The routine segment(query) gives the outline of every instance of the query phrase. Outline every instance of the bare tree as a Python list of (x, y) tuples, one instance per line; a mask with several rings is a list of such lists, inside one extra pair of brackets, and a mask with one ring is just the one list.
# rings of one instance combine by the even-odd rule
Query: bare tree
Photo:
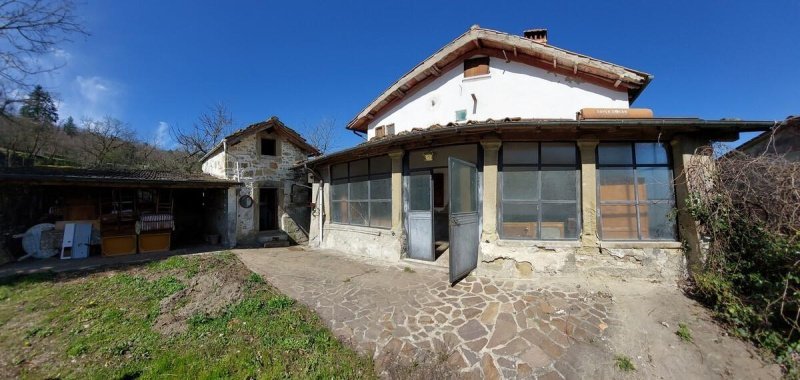
[(309, 143), (314, 146), (323, 154), (324, 154), (334, 147), (332, 145), (335, 141), (338, 131), (335, 126), (335, 119), (328, 118), (324, 118), (312, 128), (306, 128), (307, 136)]
[(0, 54), (0, 113), (5, 113), (10, 105), (24, 100), (17, 90), (30, 88), (31, 77), (57, 69), (62, 66), (49, 60), (39, 59), (44, 55), (52, 53), (57, 45), (69, 41), (70, 36), (78, 34), (86, 35), (87, 33), (80, 24), (75, 14), (75, 3), (71, 0), (5, 0), (0, 2)]
[(208, 112), (201, 114), (198, 119), (189, 130), (185, 130), (178, 128), (171, 128), (170, 132), (173, 138), (185, 153), (188, 159), (195, 161), (207, 153), (223, 138), (229, 134), (233, 121), (232, 115), (225, 104), (220, 102), (210, 107)]
[(124, 161), (127, 155), (124, 153), (129, 149), (121, 149), (131, 144), (134, 139), (134, 134), (125, 123), (117, 119), (108, 116), (99, 121), (91, 120), (86, 120), (83, 122), (86, 133), (83, 142), (83, 151), (88, 156), (87, 163), (94, 166), (106, 164), (123, 163), (131, 164)]

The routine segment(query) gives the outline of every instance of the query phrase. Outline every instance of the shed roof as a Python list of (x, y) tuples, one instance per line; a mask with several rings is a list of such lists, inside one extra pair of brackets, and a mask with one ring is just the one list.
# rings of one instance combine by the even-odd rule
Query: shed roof
[(737, 147), (736, 150), (743, 151), (747, 151), (751, 149), (755, 146), (764, 142), (773, 137), (776, 132), (783, 132), (791, 128), (800, 128), (800, 116), (789, 116), (784, 121), (779, 124), (776, 124), (775, 127), (769, 130), (765, 131)]
[(283, 136), (292, 143), (305, 152), (310, 156), (317, 156), (321, 154), (317, 148), (310, 144), (296, 131), (282, 123), (276, 116), (273, 116), (264, 121), (252, 124), (244, 128), (238, 130), (227, 136), (213, 147), (210, 151), (201, 158), (199, 162), (204, 162), (223, 147), (223, 144), (233, 145), (239, 142), (246, 136), (263, 131), (272, 130), (276, 133)]
[(226, 188), (240, 185), (240, 182), (221, 179), (202, 173), (194, 173), (174, 171), (123, 169), (92, 169), (68, 167), (34, 166), (36, 167), (6, 167), (0, 168), (0, 183), (58, 185), (73, 185), (107, 187), (151, 187), (192, 188)]
[(630, 102), (633, 102), (652, 79), (652, 75), (553, 46), (520, 36), (474, 26), (417, 65), (388, 88), (369, 104), (353, 119), (346, 125), (349, 130), (366, 131), (368, 122), (388, 106), (402, 97), (414, 87), (433, 77), (437, 77), (451, 65), (459, 62), (475, 51), (502, 59), (519, 61), (544, 67), (568, 75), (581, 76), (596, 83), (614, 88), (627, 89)]

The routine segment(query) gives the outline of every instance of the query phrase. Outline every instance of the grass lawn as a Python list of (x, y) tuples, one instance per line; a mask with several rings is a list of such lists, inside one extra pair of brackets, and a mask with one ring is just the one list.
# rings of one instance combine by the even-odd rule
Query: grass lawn
[(312, 311), (281, 294), (257, 275), (249, 272), (231, 252), (190, 257), (173, 257), (163, 261), (101, 272), (20, 276), (0, 281), (0, 378), (95, 378), (99, 379), (168, 378), (182, 379), (193, 378), (375, 378), (371, 360), (360, 356), (337, 340)]

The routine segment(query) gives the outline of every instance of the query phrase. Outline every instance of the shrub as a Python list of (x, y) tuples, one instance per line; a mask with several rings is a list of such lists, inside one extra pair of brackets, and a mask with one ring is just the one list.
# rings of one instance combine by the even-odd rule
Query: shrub
[(709, 243), (702, 270), (693, 274), (695, 291), (712, 309), (718, 318), (729, 325), (735, 335), (751, 340), (772, 352), (790, 376), (800, 376), (800, 363), (797, 352), (800, 335), (800, 215), (800, 163), (787, 161), (782, 157), (772, 155), (748, 156), (734, 150), (716, 160), (699, 160), (690, 163), (687, 174), (691, 190), (689, 212), (698, 220), (700, 232)]

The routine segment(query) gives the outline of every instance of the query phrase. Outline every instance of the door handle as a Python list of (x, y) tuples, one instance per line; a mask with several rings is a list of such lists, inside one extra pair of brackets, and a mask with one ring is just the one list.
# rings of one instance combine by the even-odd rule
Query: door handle
[(456, 218), (452, 217), (450, 219), (450, 223), (453, 225), (458, 226), (460, 224)]

